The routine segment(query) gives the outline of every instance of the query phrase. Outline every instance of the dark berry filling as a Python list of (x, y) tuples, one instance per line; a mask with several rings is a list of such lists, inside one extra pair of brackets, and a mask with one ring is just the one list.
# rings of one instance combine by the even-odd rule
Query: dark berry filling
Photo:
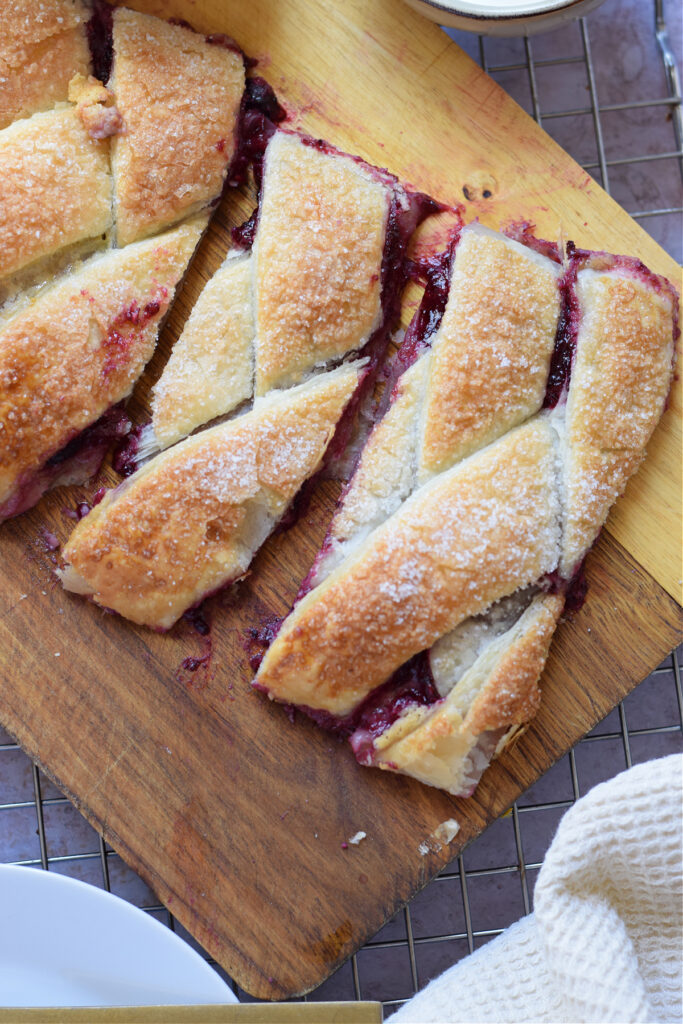
[(572, 365), (576, 347), (580, 317), (580, 313), (576, 289), (577, 263), (571, 259), (558, 284), (560, 295), (560, 313), (550, 365), (543, 408), (552, 409), (557, 405), (561, 397), (568, 390)]
[(127, 362), (129, 350), (137, 337), (136, 330), (142, 330), (150, 320), (158, 315), (168, 296), (168, 290), (163, 287), (158, 289), (158, 297), (151, 300), (141, 307), (137, 301), (131, 302), (112, 322), (103, 340), (102, 345), (106, 352), (106, 357), (102, 367), (102, 376), (107, 377)]
[[(241, 185), (246, 179), (248, 168), (252, 166), (257, 187), (260, 192), (264, 154), (270, 139), (280, 123), (286, 119), (288, 113), (280, 104), (274, 91), (267, 81), (259, 76), (248, 77), (239, 112), (235, 153), (226, 180), (230, 186)], [(246, 223), (232, 230), (233, 243), (246, 249), (252, 246), (258, 217), (258, 206)]]
[[(349, 715), (341, 717), (324, 710), (312, 708), (305, 705), (283, 705), (292, 720), (296, 711), (302, 712), (320, 727), (344, 739), (349, 739), (358, 760), (366, 765), (372, 763), (374, 740), (384, 732), (410, 707), (431, 706), (442, 699), (437, 691), (431, 671), (427, 652), (420, 652), (403, 665), (386, 681), (369, 694)], [(256, 683), (255, 688), (264, 689)]]
[(350, 737), (350, 742), (359, 763), (368, 765), (374, 762), (374, 741), (392, 725), (410, 707), (424, 707), (433, 705), (442, 699), (437, 690), (434, 681), (427, 652), (420, 652), (399, 668), (387, 682), (379, 687), (364, 700), (355, 716), (354, 730)]
[(107, 451), (114, 440), (122, 438), (132, 427), (121, 402), (111, 408), (91, 426), (73, 436), (69, 442), (47, 460), (40, 470), (22, 474), (12, 494), (0, 507), (0, 521), (15, 516), (34, 506), (48, 489), (61, 485), (82, 483), (97, 473)]
[(112, 9), (105, 0), (92, 0), (91, 7), (91, 16), (86, 25), (86, 31), (91, 58), (94, 76), (102, 82), (107, 83), (111, 73), (113, 54), (113, 24)]
[[(274, 616), (264, 620), (260, 626), (249, 628), (245, 634), (243, 645), (248, 657), (249, 664), (254, 672), (258, 671), (262, 661), (269, 647), (276, 637), (284, 620)], [(254, 684), (254, 688), (268, 692), (258, 684)]]
[(586, 599), (588, 588), (588, 582), (585, 571), (586, 557), (582, 561), (569, 580), (562, 577), (558, 569), (546, 574), (539, 583), (541, 589), (548, 593), (553, 594), (559, 593), (565, 595), (564, 613), (572, 616), (581, 609)]
[(140, 445), (140, 439), (143, 429), (143, 425), (138, 425), (130, 430), (115, 448), (112, 458), (112, 467), (118, 474), (124, 477), (129, 477), (138, 469), (137, 456)]

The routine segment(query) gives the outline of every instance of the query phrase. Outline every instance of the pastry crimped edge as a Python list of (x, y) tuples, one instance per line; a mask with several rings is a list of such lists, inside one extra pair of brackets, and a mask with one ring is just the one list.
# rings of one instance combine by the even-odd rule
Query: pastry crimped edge
[(92, 595), (94, 600), (140, 624), (166, 630), (189, 608), (217, 589), (244, 576), (254, 554), (278, 522), (304, 481), (319, 468), (330, 440), (366, 366), (362, 360), (315, 377), (295, 389), (274, 393), (256, 402), (251, 411), (198, 434), (163, 452), (105, 497), (74, 530), (62, 553), (68, 568), (61, 574), (65, 588)]
[[(236, 147), (239, 109), (245, 82), (244, 59), (240, 53), (209, 42), (187, 28), (121, 7), (113, 11), (113, 38), (114, 56), (109, 86), (123, 121), (123, 130), (114, 137), (112, 152), (117, 244), (123, 246), (193, 214), (219, 197)], [(155, 97), (163, 96), (164, 124), (159, 121), (161, 110)]]

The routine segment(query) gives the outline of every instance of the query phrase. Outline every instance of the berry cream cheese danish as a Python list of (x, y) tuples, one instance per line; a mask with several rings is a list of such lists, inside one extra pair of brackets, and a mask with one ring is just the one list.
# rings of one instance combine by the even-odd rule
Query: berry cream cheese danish
[(561, 266), (554, 249), (528, 238), (525, 245), (476, 226), (465, 229), (433, 272), (421, 307), (405, 339), (407, 368), (395, 383), (387, 410), (371, 434), (321, 550), (294, 606), (264, 656), (254, 683), (272, 698), (301, 708), (322, 725), (349, 737), (359, 762), (404, 773), (458, 795), (469, 795), (492, 757), (531, 719), (541, 700), (538, 682), (566, 595), (612, 504), (637, 466), (664, 407), (670, 383), (677, 326), (677, 298), (671, 286), (634, 260), (569, 250)]
[(319, 468), (339, 420), (357, 387), (364, 363), (349, 363), (287, 391), (276, 391), (256, 401), (252, 411), (193, 436), (154, 458), (106, 496), (76, 527), (63, 551), (66, 567), (61, 574), (64, 587), (82, 594), (140, 624), (167, 630), (185, 611), (212, 592), (244, 576), (255, 553), (279, 521), (304, 481)]
[[(30, 508), (48, 487), (61, 483), (81, 482), (95, 472), (118, 427), (109, 411), (128, 396), (154, 350), (161, 321), (206, 225), (206, 217), (200, 216), (160, 236), (91, 258), (74, 273), (66, 274), (0, 322), (0, 521)], [(105, 423), (99, 419), (109, 413)]]
[(142, 451), (164, 448), (214, 417), (232, 412), (244, 400), (298, 384), (320, 369), (327, 368), (351, 352), (365, 350), (374, 362), (380, 357), (398, 312), (397, 301), (403, 282), (403, 256), (409, 238), (419, 221), (438, 207), (424, 195), (407, 192), (393, 176), (316, 140), (270, 125), (271, 137), (258, 172), (261, 184), (256, 233), (252, 251), (234, 250), (202, 293), (154, 391), (152, 424), (143, 434)]

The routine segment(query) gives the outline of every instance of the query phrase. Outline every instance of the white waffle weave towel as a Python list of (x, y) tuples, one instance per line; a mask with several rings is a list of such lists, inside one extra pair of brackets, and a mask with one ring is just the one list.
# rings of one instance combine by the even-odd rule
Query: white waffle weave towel
[(671, 1022), (682, 1020), (683, 894), (683, 757), (675, 755), (637, 766), (600, 785), (578, 801), (564, 816), (540, 871), (534, 894), (535, 911), (440, 976), (391, 1017), (392, 1024), (467, 1022)]

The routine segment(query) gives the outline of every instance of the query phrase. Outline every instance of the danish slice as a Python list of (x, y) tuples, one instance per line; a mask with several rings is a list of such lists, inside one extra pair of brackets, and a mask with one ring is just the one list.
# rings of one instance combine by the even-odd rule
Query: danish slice
[[(159, 326), (205, 227), (206, 219), (200, 216), (159, 237), (92, 258), (79, 269), (46, 288), (0, 325), (0, 521), (31, 507), (48, 487), (58, 482), (74, 482), (72, 461), (79, 451), (78, 436), (130, 393), (155, 347)], [(89, 461), (89, 474), (95, 471)]]
[(77, 74), (88, 76), (90, 69), (90, 57), (86, 32), (86, 26), (90, 13), (83, 0), (42, 0), (38, 8), (34, 0), (0, 0), (0, 15), (2, 19), (2, 34), (0, 38), (0, 130), (15, 120), (48, 109), (67, 99), (69, 81)]
[(364, 363), (356, 362), (317, 376), (301, 386), (257, 400), (252, 411), (188, 439), (156, 457), (106, 496), (77, 526), (64, 549), (63, 584), (134, 621), (158, 629), (169, 629), (182, 613), (210, 593), (243, 576), (256, 552), (285, 512), (301, 485), (320, 465), (340, 417), (358, 385)]
[(18, 272), (28, 268), (47, 279), (55, 273), (55, 255), (67, 253), (71, 258), (102, 243), (101, 236), (110, 230), (112, 223), (112, 193), (107, 143), (93, 139), (83, 126), (74, 108), (67, 107), (41, 113), (19, 121), (0, 132), (0, 232), (3, 242), (0, 252), (0, 301), (16, 292), (26, 281)]
[(119, 7), (113, 11), (113, 67), (109, 84), (124, 125), (113, 141), (113, 163), (117, 243), (120, 247), (144, 236), (149, 235), (205, 207), (219, 197), (236, 148), (238, 114), (245, 83), (244, 60), (239, 51), (210, 43), (190, 29)]
[(574, 350), (568, 394), (555, 410), (554, 421), (564, 445), (564, 488), (566, 507), (563, 548), (559, 569), (562, 577), (572, 578), (597, 537), (611, 507), (645, 457), (645, 449), (665, 407), (673, 370), (675, 337), (674, 331), (678, 315), (678, 299), (672, 287), (635, 261), (581, 252), (572, 255), (572, 272), (576, 274), (574, 289), (577, 313), (571, 334)]
[(153, 391), (153, 414), (152, 429), (143, 431), (142, 443), (149, 449), (163, 449), (183, 438), (208, 421), (233, 410), (253, 395), (253, 346), (254, 334), (251, 292), (251, 256), (237, 252), (231, 254), (205, 287), (194, 306), (162, 374)]
[[(489, 761), (533, 715), (541, 698), (538, 683), (556, 624), (586, 552), (596, 538), (611, 505), (640, 461), (663, 408), (671, 380), (678, 307), (674, 289), (634, 260), (570, 250), (561, 271), (534, 246), (528, 258), (520, 246), (478, 228), (467, 229), (446, 262), (451, 292), (439, 306), (429, 289), (405, 341), (417, 358), (397, 381), (386, 414), (372, 432), (328, 536), (295, 605), (262, 660), (254, 684), (276, 699), (299, 707), (324, 726), (348, 736), (360, 763), (405, 773), (457, 795), (469, 795)], [(467, 237), (482, 266), (497, 261), (506, 283), (502, 295), (487, 291), (490, 310), (468, 306), (468, 273), (458, 281), (458, 260), (467, 255)], [(439, 407), (450, 423), (439, 422)]]
[(289, 131), (274, 131), (265, 153), (256, 233), (252, 253), (239, 256), (235, 250), (204, 290), (153, 393), (152, 423), (142, 439), (147, 450), (161, 449), (216, 416), (230, 413), (245, 399), (266, 394), (272, 389), (292, 386), (347, 355), (370, 346), (378, 357), (396, 314), (396, 298), (403, 282), (403, 256), (408, 239), (419, 221), (437, 206), (426, 197), (406, 192), (392, 176), (316, 141)]

